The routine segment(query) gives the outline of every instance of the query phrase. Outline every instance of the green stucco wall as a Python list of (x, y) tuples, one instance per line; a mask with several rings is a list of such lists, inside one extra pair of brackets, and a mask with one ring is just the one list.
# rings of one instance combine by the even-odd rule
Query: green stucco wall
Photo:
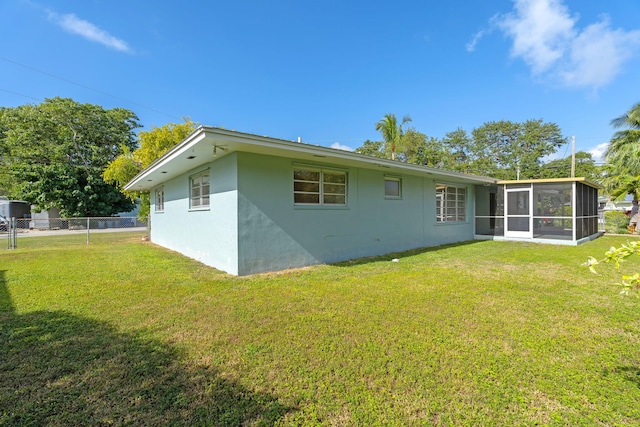
[[(165, 212), (151, 212), (151, 241), (231, 274), (244, 275), (339, 261), (473, 239), (474, 186), (428, 176), (390, 174), (384, 169), (338, 168), (329, 164), (240, 152), (236, 152), (211, 161), (161, 185), (165, 193)], [(295, 206), (293, 199), (293, 169), (302, 165), (347, 171), (347, 207), (315, 206)], [(462, 185), (467, 188), (466, 221), (459, 223), (436, 223), (435, 183)], [(210, 171), (210, 208), (205, 210), (189, 210), (189, 177), (207, 167)], [(402, 197), (398, 199), (384, 198), (385, 175), (402, 179)]]
[[(402, 199), (389, 199), (384, 196), (385, 171), (354, 168), (338, 168), (318, 162), (311, 163), (284, 158), (238, 152), (238, 274), (247, 274), (284, 269), (319, 263), (330, 263), (350, 259), (473, 239), (473, 185), (467, 185), (467, 222), (448, 224), (436, 223), (435, 183), (448, 181), (410, 175), (387, 174), (402, 179)], [(293, 169), (302, 165), (331, 168), (346, 171), (348, 175), (348, 202), (346, 207), (312, 206), (295, 206), (293, 199)]]
[[(181, 253), (209, 265), (232, 274), (241, 274), (238, 270), (238, 253), (237, 176), (237, 163), (236, 154), (232, 153), (208, 164), (195, 168), (187, 173), (163, 184), (165, 195), (165, 208), (163, 213), (155, 212), (154, 205), (151, 206), (151, 240), (155, 243)], [(189, 210), (189, 200), (190, 176), (208, 168), (210, 172), (210, 208), (203, 210)], [(151, 193), (153, 204), (155, 195), (155, 188)]]

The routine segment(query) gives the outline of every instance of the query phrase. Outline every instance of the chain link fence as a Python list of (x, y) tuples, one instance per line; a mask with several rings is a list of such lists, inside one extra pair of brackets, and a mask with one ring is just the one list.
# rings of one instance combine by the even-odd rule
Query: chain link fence
[[(98, 217), (31, 219), (25, 218), (5, 218), (0, 215), (0, 250), (7, 248), (12, 249), (19, 247), (21, 238), (72, 235), (77, 235), (77, 241), (90, 243), (91, 233), (116, 232), (124, 232), (129, 231), (149, 234), (150, 224), (147, 218), (125, 217)], [(627, 228), (629, 218), (622, 212), (600, 212), (598, 223), (599, 230), (612, 234), (621, 233), (628, 233)]]
[(90, 243), (90, 237), (92, 233), (116, 232), (131, 231), (148, 232), (149, 223), (147, 218), (124, 217), (101, 217), (33, 219), (27, 218), (8, 218), (0, 217), (0, 242), (6, 238), (6, 245), (0, 244), (0, 248), (14, 249), (18, 247), (21, 239), (26, 238), (52, 236), (75, 235), (86, 240), (86, 244)]

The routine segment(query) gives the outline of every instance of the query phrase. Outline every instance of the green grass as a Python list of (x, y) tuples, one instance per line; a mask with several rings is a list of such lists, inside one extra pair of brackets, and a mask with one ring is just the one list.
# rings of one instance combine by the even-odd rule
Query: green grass
[[(619, 245), (629, 238), (605, 237), (576, 248), (511, 242), (474, 242), (337, 264), (243, 278), (232, 277), (142, 240), (139, 234), (93, 234), (90, 246), (74, 236), (20, 239), (18, 250), (0, 250), (0, 425), (159, 425), (375, 425), (498, 426), (529, 425), (632, 426), (640, 420), (640, 300), (618, 296), (617, 273), (607, 264), (596, 277), (581, 265), (590, 254), (599, 257), (612, 245)], [(624, 268), (640, 270), (640, 261), (632, 258)]]

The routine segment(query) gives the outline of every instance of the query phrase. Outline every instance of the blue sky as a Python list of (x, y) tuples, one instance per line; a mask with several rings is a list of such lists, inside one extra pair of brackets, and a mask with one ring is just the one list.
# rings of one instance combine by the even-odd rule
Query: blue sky
[[(640, 3), (636, 0), (511, 0), (391, 1), (194, 1), (190, 2), (98, 0), (72, 1), (3, 0), (0, 4), (0, 106), (11, 107), (59, 96), (108, 107), (124, 107), (136, 112), (146, 129), (188, 117), (199, 123), (268, 136), (328, 146), (356, 149), (367, 139), (379, 140), (374, 124), (385, 114), (411, 115), (415, 129), (438, 138), (460, 127), (469, 131), (489, 121), (540, 119), (558, 124), (567, 138), (575, 134), (577, 150), (601, 150), (614, 131), (608, 123), (640, 100), (637, 82), (640, 65)], [(556, 157), (571, 154), (563, 148)]]

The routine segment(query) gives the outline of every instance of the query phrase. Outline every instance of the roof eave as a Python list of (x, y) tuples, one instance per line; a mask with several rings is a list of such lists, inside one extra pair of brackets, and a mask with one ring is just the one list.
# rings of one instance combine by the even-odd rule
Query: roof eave
[(496, 179), (488, 177), (467, 174), (420, 165), (410, 164), (392, 160), (379, 158), (332, 148), (285, 140), (205, 126), (200, 126), (186, 138), (142, 171), (124, 186), (125, 191), (141, 190), (145, 192), (158, 184), (146, 184), (148, 177), (174, 159), (197, 146), (204, 139), (211, 138), (216, 146), (216, 139), (230, 143), (235, 142), (241, 145), (247, 144), (256, 149), (260, 148), (284, 154), (301, 154), (310, 155), (319, 161), (341, 160), (347, 162), (399, 171), (403, 171), (418, 174), (436, 175), (443, 178), (460, 179), (471, 182), (486, 183), (497, 183)]
[(168, 162), (177, 155), (187, 150), (204, 138), (204, 134), (200, 134), (203, 126), (200, 126), (195, 130), (182, 141), (168, 151), (144, 169), (128, 182), (122, 189), (126, 191), (133, 191), (135, 185), (148, 176), (158, 168)]

